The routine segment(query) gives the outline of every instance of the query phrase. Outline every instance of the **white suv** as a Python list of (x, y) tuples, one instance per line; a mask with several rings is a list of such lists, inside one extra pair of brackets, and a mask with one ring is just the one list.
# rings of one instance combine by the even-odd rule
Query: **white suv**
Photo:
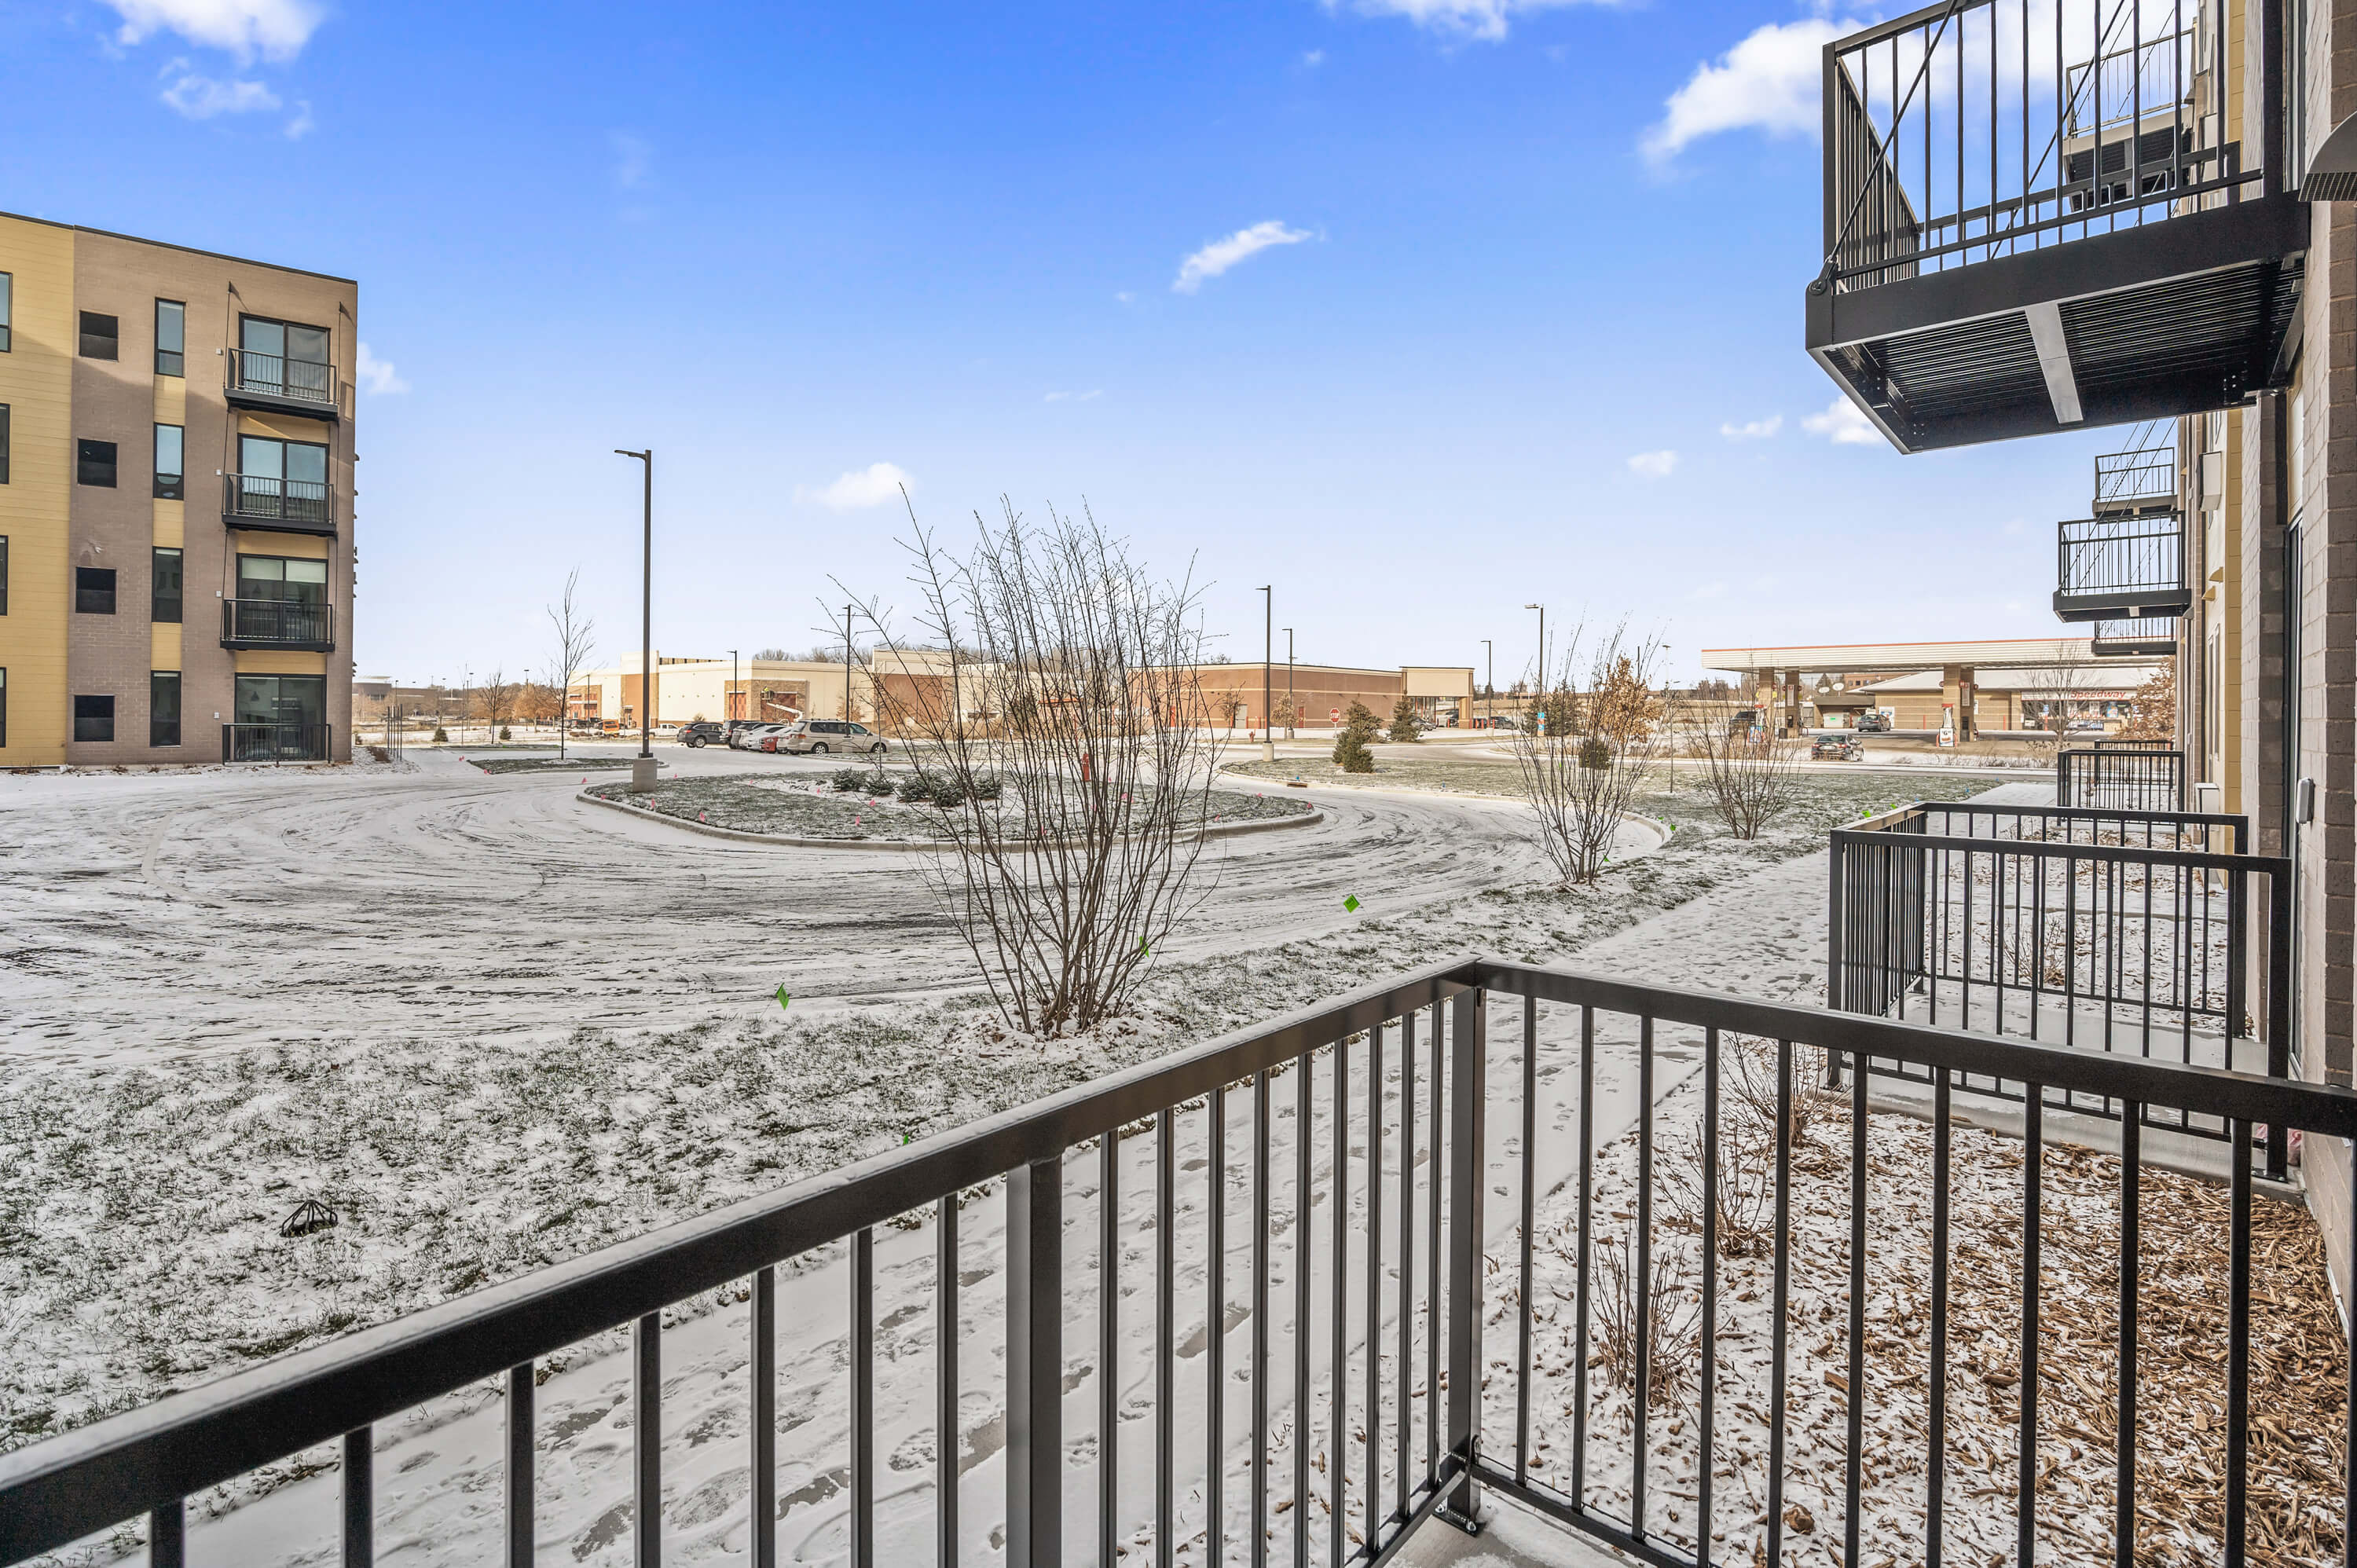
[(791, 725), (777, 744), (777, 750), (797, 754), (826, 754), (832, 752), (882, 754), (887, 750), (887, 740), (861, 725), (845, 721), (808, 720)]

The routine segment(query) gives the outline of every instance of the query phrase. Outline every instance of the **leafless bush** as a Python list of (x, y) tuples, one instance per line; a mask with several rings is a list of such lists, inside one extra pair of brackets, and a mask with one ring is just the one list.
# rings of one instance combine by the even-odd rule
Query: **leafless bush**
[[(1764, 1128), (1772, 1129), (1777, 1125), (1779, 1092), (1776, 1043), (1769, 1040), (1739, 1036), (1722, 1036), (1725, 1064), (1730, 1068), (1730, 1087), (1738, 1103)], [(1825, 1081), (1826, 1054), (1823, 1049), (1795, 1044), (1790, 1047), (1792, 1079), (1787, 1134), (1794, 1151), (1817, 1148), (1821, 1132), (1835, 1118), (1832, 1105), (1815, 1090)], [(1772, 1163), (1774, 1147), (1771, 1140), (1767, 1153)]]
[(1704, 788), (1718, 815), (1736, 837), (1749, 841), (1792, 811), (1798, 802), (1802, 743), (1780, 735), (1771, 724), (1739, 722), (1753, 716), (1753, 709), (1732, 703), (1697, 703), (1692, 710), (1688, 753), (1701, 762)]
[[(1645, 1316), (1648, 1330), (1647, 1403), (1652, 1407), (1675, 1403), (1687, 1382), (1699, 1352), (1700, 1303), (1693, 1262), (1681, 1247), (1654, 1251)], [(1600, 1291), (1595, 1304), (1598, 1359), (1609, 1387), (1633, 1392), (1641, 1351), (1636, 1290), (1637, 1263), (1631, 1240), (1623, 1234), (1599, 1246), (1596, 1252)]]
[[(996, 524), (976, 518), (979, 537), (969, 555), (958, 559), (910, 515), (921, 640), (942, 652), (947, 671), (935, 684), (879, 685), (879, 699), (917, 740), (920, 764), (955, 785), (944, 848), (930, 862), (934, 883), (1011, 1027), (1043, 1036), (1086, 1029), (1120, 1011), (1164, 939), (1206, 896), (1199, 864), (1218, 750), (1208, 704), (1192, 671), (1202, 658), (1194, 585), (1156, 579), (1086, 512), (1030, 526), (1006, 503)], [(912, 652), (877, 618), (887, 650)], [(969, 712), (996, 715), (989, 725), (966, 722)]]
[(1542, 690), (1530, 711), (1546, 714), (1544, 724), (1533, 720), (1511, 740), (1523, 793), (1537, 817), (1539, 841), (1565, 882), (1590, 883), (1599, 875), (1638, 789), (1649, 779), (1669, 742), (1663, 703), (1652, 689), (1662, 650), (1657, 638), (1631, 643), (1622, 627), (1590, 644), (1575, 627), (1555, 671), (1540, 671)]
[[(1717, 1212), (1716, 1240), (1719, 1255), (1730, 1259), (1767, 1256), (1773, 1249), (1772, 1203), (1774, 1173), (1773, 1108), (1763, 1117), (1740, 1099), (1722, 1106), (1718, 1124), (1717, 1186), (1712, 1196)], [(1675, 1227), (1701, 1238), (1705, 1231), (1704, 1160), (1708, 1156), (1699, 1122), (1681, 1136), (1672, 1137), (1658, 1172)]]

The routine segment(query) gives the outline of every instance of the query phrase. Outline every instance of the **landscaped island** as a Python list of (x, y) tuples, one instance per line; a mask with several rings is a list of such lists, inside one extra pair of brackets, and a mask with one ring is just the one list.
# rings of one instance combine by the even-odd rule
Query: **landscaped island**
[[(959, 801), (953, 807), (937, 803), (914, 770), (847, 770), (837, 779), (811, 781), (759, 774), (663, 780), (649, 795), (630, 796), (624, 782), (597, 785), (586, 791), (594, 798), (625, 803), (700, 825), (789, 838), (949, 841), (952, 811), (1016, 811), (1012, 800)], [(1308, 801), (1274, 793), (1221, 789), (1203, 797), (1206, 827), (1305, 816), (1313, 809)], [(856, 779), (857, 788), (839, 788)]]

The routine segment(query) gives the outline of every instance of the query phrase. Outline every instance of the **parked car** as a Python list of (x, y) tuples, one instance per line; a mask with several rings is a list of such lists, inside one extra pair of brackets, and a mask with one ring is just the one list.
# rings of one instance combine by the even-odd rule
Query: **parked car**
[(2070, 719), (2064, 725), (2065, 734), (2103, 734), (2105, 730), (2105, 724), (2101, 718), (2090, 717)]
[(785, 728), (783, 725), (753, 721), (734, 721), (726, 736), (726, 744), (733, 749), (759, 750), (761, 737)]
[(1878, 711), (1867, 710), (1859, 714), (1856, 724), (1856, 732), (1859, 734), (1880, 733), (1889, 733), (1893, 727), (1889, 718)]
[(724, 739), (726, 733), (721, 724), (712, 721), (694, 721), (679, 725), (675, 737), (680, 743), (692, 748), (699, 748), (712, 742)]
[(780, 740), (777, 750), (800, 755), (819, 755), (833, 752), (883, 754), (888, 746), (885, 738), (859, 724), (847, 721), (808, 720), (788, 727), (788, 733)]
[(1862, 756), (1863, 746), (1853, 736), (1838, 732), (1818, 736), (1813, 743), (1810, 755), (1813, 760), (1857, 760)]

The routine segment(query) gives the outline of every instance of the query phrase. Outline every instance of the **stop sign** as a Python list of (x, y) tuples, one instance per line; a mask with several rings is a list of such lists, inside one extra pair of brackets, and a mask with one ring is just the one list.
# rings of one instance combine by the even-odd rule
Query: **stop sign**
[(1339, 721), (1341, 716), (1341, 710), (1338, 707), (1329, 708), (1329, 721)]

